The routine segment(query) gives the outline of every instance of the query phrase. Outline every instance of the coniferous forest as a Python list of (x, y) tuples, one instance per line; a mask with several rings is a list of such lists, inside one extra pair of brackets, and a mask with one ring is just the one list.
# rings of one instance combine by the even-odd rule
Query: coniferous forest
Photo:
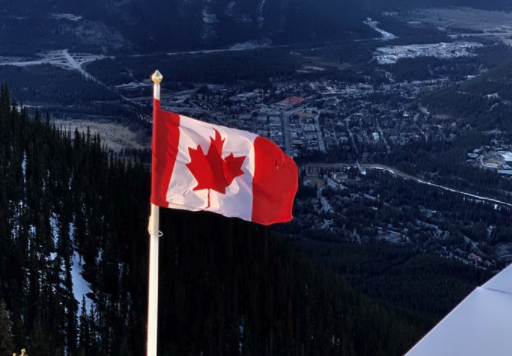
[[(32, 117), (9, 98), (8, 89), (2, 86), (0, 98), (0, 356), (9, 356), (23, 348), (32, 356), (140, 355), (145, 353), (146, 333), (148, 256), (148, 232), (150, 171), (138, 163), (120, 159), (100, 143), (100, 137), (85, 133), (63, 131), (51, 125), (48, 116), (38, 112)], [(163, 209), (161, 215), (159, 334), (159, 355), (402, 355), (433, 326), (432, 320), (410, 310), (369, 297), (357, 290), (327, 263), (320, 263), (300, 249), (292, 248), (291, 240), (266, 227), (206, 213), (193, 213)], [(76, 295), (78, 271), (91, 288), (85, 295)]]

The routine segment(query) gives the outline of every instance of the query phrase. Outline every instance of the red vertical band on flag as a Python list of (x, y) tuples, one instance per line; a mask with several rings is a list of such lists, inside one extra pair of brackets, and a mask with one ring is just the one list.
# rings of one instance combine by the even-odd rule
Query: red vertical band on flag
[(178, 150), (180, 132), (179, 128), (180, 122), (180, 116), (176, 114), (160, 110), (160, 101), (154, 98), (153, 125), (152, 160), (152, 182), (151, 203), (161, 207), (169, 207), (167, 200), (167, 193), (176, 161)]
[(265, 138), (259, 136), (254, 140), (255, 164), (255, 170), (253, 180), (253, 202), (252, 221), (258, 223), (266, 225), (281, 222), (288, 222), (292, 220), (292, 210), (294, 198), (298, 188), (298, 169), (294, 161), (288, 156), (273, 142)]

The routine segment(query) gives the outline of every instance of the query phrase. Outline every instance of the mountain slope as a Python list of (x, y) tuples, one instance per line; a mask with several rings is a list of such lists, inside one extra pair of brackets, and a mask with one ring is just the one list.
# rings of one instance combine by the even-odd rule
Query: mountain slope
[[(20, 7), (18, 3), (12, 0), (6, 0), (7, 4), (4, 11), (0, 16), (9, 21), (9, 28), (21, 30), (21, 23), (26, 19), (37, 19), (46, 25), (37, 27), (38, 36), (51, 33), (57, 38), (66, 33), (65, 28), (69, 28), (68, 37), (84, 41), (76, 35), (88, 30), (90, 34), (98, 32), (105, 42), (103, 47), (112, 50), (118, 49), (114, 40), (108, 43), (107, 38), (122, 35), (124, 39), (117, 42), (127, 41), (135, 50), (188, 49), (221, 46), (249, 40), (270, 39), (276, 43), (305, 42), (316, 38), (363, 37), (375, 36), (375, 32), (362, 23), (365, 18), (358, 4), (351, 0), (342, 4), (333, 0), (312, 1), (308, 0), (274, 0), (270, 1), (262, 0), (135, 0), (129, 1), (109, 0), (105, 1), (93, 0), (86, 3), (74, 0), (64, 2), (56, 1), (50, 2), (28, 1), (29, 6)], [(55, 15), (70, 14), (74, 16), (60, 17), (57, 24)], [(101, 47), (99, 39), (96, 44)]]
[(508, 62), (464, 83), (427, 94), (422, 99), (421, 103), (434, 115), (447, 115), (455, 119), (462, 119), (481, 130), (491, 130), (498, 129), (508, 131), (512, 130), (512, 86), (511, 82), (512, 76), (512, 61)]
[[(21, 5), (16, 0), (4, 0), (5, 4), (0, 16), (4, 24), (0, 29), (0, 43), (16, 45), (22, 40), (28, 45), (39, 47), (67, 46), (76, 50), (90, 50), (108, 52), (116, 52), (121, 50), (144, 51), (202, 49), (232, 45), (236, 43), (252, 40), (282, 44), (320, 40), (340, 40), (377, 37), (377, 33), (362, 22), (368, 17), (377, 17), (384, 11), (434, 6), (472, 6), (490, 9), (505, 9), (511, 5), (503, 0), (493, 0), (483, 3), (477, 0), (418, 0), (414, 1), (396, 0), (391, 1), (373, 0), (357, 1), (351, 0), (194, 0), (92, 0), (85, 3), (79, 0), (59, 1), (48, 1), (28, 0)], [(9, 38), (18, 40), (11, 44)]]

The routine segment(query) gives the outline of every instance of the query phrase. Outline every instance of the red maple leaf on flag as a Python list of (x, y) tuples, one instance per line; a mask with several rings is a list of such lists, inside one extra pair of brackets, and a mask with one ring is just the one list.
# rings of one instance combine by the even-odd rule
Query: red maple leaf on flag
[(214, 129), (215, 133), (215, 139), (210, 137), (211, 143), (206, 156), (199, 144), (196, 149), (189, 147), (189, 151), (191, 162), (186, 165), (199, 184), (193, 189), (194, 191), (208, 189), (208, 209), (210, 206), (210, 189), (222, 194), (226, 194), (226, 187), (229, 187), (235, 178), (244, 174), (241, 168), (245, 160), (246, 156), (234, 157), (233, 153), (222, 159), (222, 153), (225, 142), (218, 131)]

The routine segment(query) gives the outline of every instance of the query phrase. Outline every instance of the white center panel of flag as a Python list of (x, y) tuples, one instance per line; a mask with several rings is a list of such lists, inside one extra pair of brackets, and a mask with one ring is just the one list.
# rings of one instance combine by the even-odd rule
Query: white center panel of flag
[[(167, 199), (170, 203), (168, 207), (196, 211), (202, 210), (216, 212), (231, 217), (237, 217), (251, 221), (253, 200), (252, 191), (252, 184), (255, 168), (254, 141), (257, 135), (243, 131), (217, 126), (183, 116), (180, 116), (180, 129), (179, 150), (168, 191)], [(221, 157), (224, 159), (232, 154), (236, 157), (245, 157), (241, 169), (244, 174), (236, 177), (226, 189), (225, 194), (220, 193), (211, 189), (194, 190), (198, 182), (187, 165), (192, 161), (189, 148), (195, 150), (199, 144), (204, 154), (208, 153), (212, 139), (215, 139), (215, 129), (219, 132), (224, 143)]]

